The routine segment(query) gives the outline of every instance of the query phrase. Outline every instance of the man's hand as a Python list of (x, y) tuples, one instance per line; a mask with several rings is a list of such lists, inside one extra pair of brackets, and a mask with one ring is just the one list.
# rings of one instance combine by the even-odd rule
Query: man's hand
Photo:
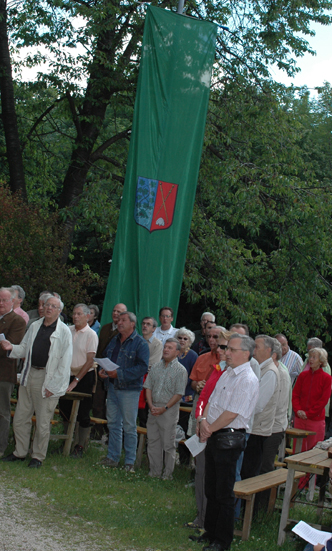
[(196, 436), (198, 436), (199, 438), (200, 434), (200, 420), (201, 416), (199, 416), (196, 421), (196, 431), (195, 429)]
[(314, 550), (315, 551), (322, 551), (320, 550), (324, 549), (324, 545), (320, 544), (316, 544), (316, 546), (315, 544), (313, 548)]
[(197, 384), (196, 390), (198, 394), (200, 394), (204, 387), (206, 383), (206, 381), (204, 380), (200, 381)]
[(202, 442), (206, 442), (208, 438), (212, 435), (212, 431), (210, 430), (210, 426), (206, 420), (202, 420), (200, 423), (200, 427), (199, 431), (200, 435), (200, 441)]
[(297, 416), (302, 419), (304, 420), (308, 418), (307, 417), (305, 411), (301, 410), (298, 410), (297, 412)]
[(159, 407), (152, 406), (150, 409), (152, 415), (157, 416), (162, 415), (166, 411), (164, 407), (163, 406)]
[(76, 379), (73, 379), (73, 380), (70, 384), (66, 391), (66, 392), (70, 392), (77, 386), (78, 382)]
[(113, 371), (108, 372), (108, 376), (111, 378), (115, 379), (119, 378), (117, 376), (117, 370), (113, 370)]
[(8, 341), (6, 340), (2, 340), (1, 342), (0, 340), (0, 344), (3, 349), (7, 351), (11, 351), (13, 348), (12, 344)]
[(102, 379), (103, 379), (103, 380), (108, 378), (108, 374), (103, 368), (98, 372), (98, 376)]
[(45, 397), (47, 398), (53, 396), (53, 393), (51, 392), (47, 389), (45, 389)]

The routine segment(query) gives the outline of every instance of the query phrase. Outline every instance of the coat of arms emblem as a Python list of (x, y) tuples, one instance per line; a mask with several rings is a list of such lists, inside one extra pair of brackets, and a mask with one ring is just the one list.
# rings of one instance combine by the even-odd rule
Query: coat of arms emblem
[(179, 185), (153, 179), (139, 177), (137, 182), (135, 206), (135, 210), (134, 215), (136, 223), (144, 227), (150, 232), (157, 230), (163, 230), (167, 229), (172, 225), (178, 188)]

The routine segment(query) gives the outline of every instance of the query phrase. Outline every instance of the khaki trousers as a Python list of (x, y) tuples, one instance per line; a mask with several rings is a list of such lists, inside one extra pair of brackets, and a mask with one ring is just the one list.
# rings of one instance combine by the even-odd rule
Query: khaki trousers
[[(150, 411), (147, 422), (147, 448), (151, 475), (156, 476), (161, 476), (163, 467), (163, 456), (165, 462), (164, 475), (168, 476), (172, 475), (175, 464), (176, 448), (175, 444), (176, 428), (179, 415), (179, 403), (177, 403), (160, 416), (153, 416)], [(164, 405), (162, 404), (156, 404), (157, 407)]]
[(58, 401), (58, 397), (43, 398), (42, 393), (42, 387), (46, 373), (45, 369), (38, 370), (31, 367), (26, 387), (20, 387), (19, 392), (19, 397), (14, 417), (13, 423), (16, 445), (14, 453), (17, 457), (24, 457), (28, 454), (30, 441), (31, 428), (32, 424), (31, 418), (35, 413), (36, 417), (36, 427), (35, 434), (32, 446), (32, 452), (31, 457), (43, 461), (46, 457), (50, 434), (51, 421)]

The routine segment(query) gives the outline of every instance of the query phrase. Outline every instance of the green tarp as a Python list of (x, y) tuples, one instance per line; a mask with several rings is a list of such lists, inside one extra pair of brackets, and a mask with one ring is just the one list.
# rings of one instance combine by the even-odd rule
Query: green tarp
[(141, 319), (147, 315), (158, 317), (159, 308), (166, 305), (171, 307), (177, 312), (202, 149), (217, 28), (214, 24), (178, 15), (172, 12), (150, 6), (147, 11), (142, 48), (142, 54), (125, 182), (114, 251), (103, 311), (102, 323), (110, 322), (113, 305), (121, 301)]

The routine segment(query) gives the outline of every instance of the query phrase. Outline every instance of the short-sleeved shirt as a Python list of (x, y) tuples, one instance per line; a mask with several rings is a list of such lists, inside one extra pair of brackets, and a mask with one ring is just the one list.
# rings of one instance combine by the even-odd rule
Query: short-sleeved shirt
[(200, 382), (198, 381), (207, 380), (211, 374), (213, 370), (215, 365), (219, 363), (219, 354), (214, 352), (210, 351), (198, 357), (193, 367), (190, 376), (190, 380)]
[(248, 430), (250, 418), (255, 408), (259, 393), (259, 382), (251, 367), (249, 361), (235, 368), (228, 367), (218, 381), (209, 399), (209, 408), (207, 416), (207, 420), (210, 424), (220, 417), (224, 411), (229, 411), (238, 415), (226, 428), (243, 429)]
[(176, 358), (166, 366), (163, 359), (159, 362), (151, 367), (143, 387), (152, 391), (152, 402), (157, 403), (165, 404), (175, 395), (184, 395), (186, 385), (188, 377), (186, 369), (180, 364)]
[[(76, 330), (74, 325), (69, 327), (72, 334), (73, 342), (73, 355), (71, 367), (75, 368), (83, 366), (87, 360), (87, 354), (91, 352), (96, 353), (98, 346), (98, 337), (95, 331), (91, 329), (88, 323), (84, 328), (77, 331)], [(93, 369), (91, 367), (90, 371)]]

